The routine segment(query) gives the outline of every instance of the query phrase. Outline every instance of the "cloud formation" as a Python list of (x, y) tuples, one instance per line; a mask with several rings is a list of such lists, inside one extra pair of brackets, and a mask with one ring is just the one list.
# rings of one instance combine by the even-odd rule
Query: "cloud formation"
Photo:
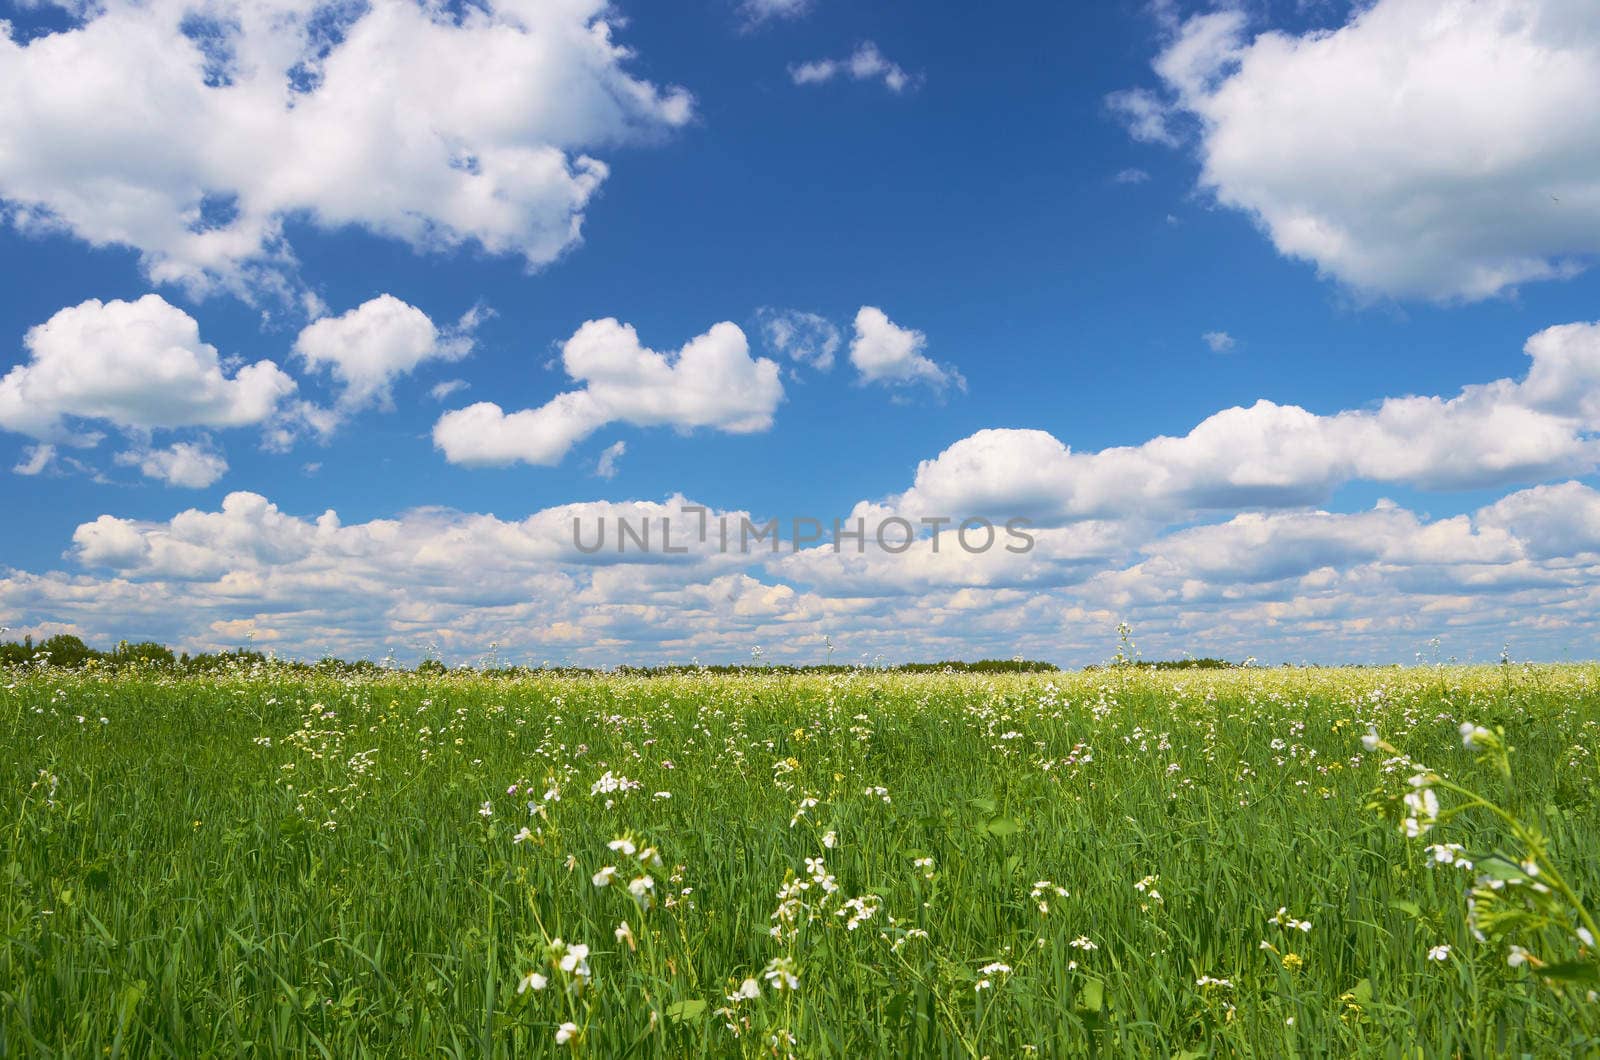
[[(0, 612), (26, 630), (71, 627), (94, 640), (150, 636), (191, 649), (235, 646), (243, 629), (257, 630), (259, 646), (305, 656), (335, 644), (342, 653), (415, 658), (435, 644), (454, 660), (471, 660), (498, 642), (503, 657), (608, 665), (623, 661), (745, 658), (754, 643), (776, 660), (820, 661), (830, 641), (846, 660), (1025, 654), (1081, 664), (1110, 654), (1118, 620), (1134, 621), (1146, 650), (1332, 661), (1406, 658), (1432, 637), (1444, 635), (1448, 649), (1491, 655), (1508, 639), (1519, 654), (1553, 654), (1593, 638), (1600, 601), (1600, 490), (1572, 481), (1515, 492), (1471, 514), (1432, 520), (1389, 503), (1349, 514), (1307, 509), (1237, 514), (1217, 524), (1171, 529), (1084, 523), (1040, 531), (1032, 553), (964, 552), (947, 526), (937, 554), (924, 544), (901, 555), (818, 546), (795, 554), (723, 554), (698, 539), (690, 501), (564, 504), (517, 520), (429, 508), (347, 525), (331, 510), (313, 518), (288, 514), (257, 493), (231, 493), (216, 511), (187, 510), (161, 522), (103, 516), (76, 529), (69, 557), (77, 572), (0, 571)], [(662, 519), (685, 553), (586, 551), (575, 546), (573, 520), (588, 528), (622, 517), (649, 531), (659, 546)]]
[(1252, 33), (1248, 17), (1237, 8), (1197, 15), (1178, 25), (1154, 64), (1165, 95), (1141, 88), (1117, 93), (1108, 102), (1137, 140), (1176, 145), (1185, 124), (1194, 128), (1203, 186), (1222, 204), (1247, 212), (1285, 256), (1304, 260), (1363, 295), (1470, 301), (1499, 295), (1527, 282), (1571, 276), (1600, 253), (1600, 126), (1592, 118), (1593, 101), (1600, 96), (1600, 8), (1586, 0), (1380, 0), (1355, 6), (1347, 24), (1333, 31)]
[(450, 332), (442, 332), (422, 310), (385, 293), (339, 316), (316, 320), (298, 333), (293, 352), (311, 369), (329, 369), (341, 387), (337, 405), (345, 413), (371, 406), (392, 407), (391, 383), (429, 361), (454, 361), (466, 356), (472, 348), (471, 328), (475, 317), (471, 312)]
[(740, 435), (768, 430), (784, 393), (775, 361), (751, 358), (744, 331), (730, 322), (719, 323), (672, 355), (643, 347), (634, 328), (610, 318), (585, 322), (562, 347), (562, 364), (568, 375), (583, 387), (560, 394), (539, 408), (507, 413), (496, 403), (482, 402), (444, 414), (434, 426), (433, 441), (452, 464), (491, 465), (518, 462), (547, 466), (559, 463), (574, 444), (607, 424), (619, 422), (641, 427), (670, 427), (686, 432), (702, 427)]
[(866, 41), (859, 45), (850, 56), (844, 59), (823, 59), (791, 65), (789, 71), (793, 83), (801, 86), (825, 83), (843, 75), (857, 81), (881, 80), (892, 93), (899, 94), (916, 87), (921, 79), (908, 74), (903, 68), (884, 57), (874, 42)]
[(854, 319), (854, 336), (849, 348), (849, 358), (862, 382), (895, 385), (923, 384), (940, 391), (950, 386), (965, 390), (965, 379), (951, 366), (938, 364), (924, 355), (928, 340), (922, 332), (897, 325), (879, 308), (863, 305)]
[(817, 313), (799, 310), (762, 308), (758, 313), (763, 337), (769, 348), (796, 361), (823, 372), (831, 369), (842, 340), (839, 330), (831, 321)]
[(595, 474), (601, 478), (609, 480), (615, 477), (619, 471), (619, 462), (626, 452), (627, 447), (625, 441), (619, 440), (603, 450), (598, 459)]
[(738, 9), (747, 27), (754, 27), (772, 20), (794, 19), (809, 13), (814, 0), (741, 0)]
[(966, 437), (919, 466), (913, 486), (895, 505), (912, 510), (1004, 512), (1058, 522), (1098, 518), (1170, 518), (1184, 513), (1323, 503), (1339, 485), (1354, 481), (1401, 484), (1426, 489), (1474, 489), (1591, 473), (1600, 463), (1600, 322), (1550, 327), (1527, 340), (1530, 369), (1521, 381), (1506, 379), (1464, 387), (1455, 397), (1415, 396), (1387, 398), (1376, 407), (1322, 415), (1265, 400), (1215, 413), (1182, 437), (1158, 437), (1139, 445), (1077, 454), (1047, 432), (991, 428)]
[(141, 431), (163, 428), (235, 427), (264, 423), (297, 384), (272, 361), (262, 360), (227, 373), (214, 346), (202, 342), (195, 319), (153, 293), (134, 301), (92, 299), (62, 310), (27, 332), (23, 343), (30, 357), (0, 379), (0, 427), (46, 442), (84, 447), (97, 445), (103, 435), (94, 424)]
[(228, 465), (223, 455), (206, 443), (178, 442), (164, 448), (133, 450), (118, 454), (115, 459), (118, 464), (137, 467), (143, 475), (171, 486), (191, 488), (205, 488), (219, 480), (228, 471)]
[[(416, 653), (428, 643), (465, 658), (495, 641), (526, 657), (606, 664), (644, 659), (741, 658), (757, 642), (774, 658), (807, 660), (831, 640), (854, 659), (1025, 654), (1081, 663), (1103, 657), (1117, 621), (1134, 621), (1148, 650), (1335, 660), (1402, 657), (1439, 634), (1489, 654), (1508, 638), (1522, 652), (1558, 653), (1593, 637), (1600, 608), (1600, 490), (1578, 478), (1600, 469), (1600, 322), (1549, 327), (1528, 339), (1526, 375), (1468, 386), (1452, 397), (1407, 396), (1328, 415), (1268, 402), (1220, 411), (1183, 436), (1079, 454), (1046, 432), (994, 428), (964, 438), (919, 466), (907, 490), (861, 503), (839, 520), (846, 531), (865, 520), (864, 542), (721, 551), (685, 499), (550, 507), (520, 519), (426, 508), (348, 526), (332, 510), (315, 517), (288, 514), (259, 494), (231, 492), (217, 511), (191, 510), (157, 522), (105, 515), (76, 529), (66, 571), (0, 571), (0, 612), (21, 630), (71, 628), (91, 637), (151, 636), (192, 648), (228, 647), (247, 627), (284, 652)], [(562, 347), (562, 363), (579, 386), (538, 408), (508, 414), (490, 404), (483, 435), (471, 407), (443, 416), (435, 435), (451, 460), (556, 459), (604, 423), (743, 431), (766, 429), (782, 394), (776, 362), (752, 359), (740, 329), (720, 323), (673, 355), (651, 351), (617, 320), (589, 321)], [(1341, 485), (1357, 480), (1433, 489), (1514, 489), (1469, 513), (1435, 519), (1387, 501), (1361, 512), (1320, 508)], [(173, 485), (208, 486), (227, 469), (205, 438), (157, 447), (136, 427), (117, 461)], [(178, 349), (189, 377), (213, 378), (189, 318), (156, 299), (129, 319), (161, 322), (151, 349)], [(921, 337), (864, 308), (865, 322), (894, 340), (883, 364), (924, 356)], [(354, 327), (360, 311), (333, 320), (359, 338), (417, 319), (400, 303), (370, 312), (386, 326)], [(872, 529), (896, 518), (910, 520), (910, 547), (885, 544)], [(617, 545), (619, 516), (654, 541), (649, 553)], [(43, 441), (18, 469), (41, 471), (59, 456)], [(596, 474), (613, 473), (626, 447), (618, 441), (597, 456)], [(376, 380), (427, 344), (377, 359)], [(1021, 515), (1029, 547), (1019, 550), (1004, 521)], [(997, 543), (973, 549), (989, 532), (962, 519), (994, 519)], [(603, 519), (611, 529), (599, 548), (583, 547)], [(143, 421), (202, 420), (190, 413)], [(99, 332), (62, 327), (54, 337)]]
[(27, 230), (64, 230), (91, 244), (135, 248), (151, 280), (205, 290), (222, 285), (247, 296), (277, 285), (294, 262), (283, 224), (292, 215), (329, 230), (353, 225), (427, 251), (474, 243), (490, 253), (520, 256), (530, 268), (547, 264), (579, 241), (585, 211), (609, 171), (593, 151), (654, 138), (691, 120), (691, 97), (628, 74), (629, 51), (614, 41), (605, 0), (492, 0), (455, 10), (403, 0), (354, 5), (308, 0), (216, 0), (198, 9), (183, 0), (113, 0), (81, 8), (81, 22), (31, 39), (0, 33), (0, 143), (0, 194), (14, 223)]

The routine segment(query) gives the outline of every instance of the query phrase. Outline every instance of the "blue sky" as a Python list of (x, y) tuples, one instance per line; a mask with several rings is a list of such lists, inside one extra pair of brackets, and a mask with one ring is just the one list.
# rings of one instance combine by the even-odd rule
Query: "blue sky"
[[(1089, 471), (1065, 458), (1045, 483), (1014, 481), (1049, 463), (1020, 431), (1044, 432), (1076, 455), (1185, 434), (1215, 413), (1265, 400), (1324, 418), (1528, 374), (1530, 335), (1596, 318), (1600, 137), (1592, 120), (1551, 120), (1599, 82), (1600, 22), (1576, 2), (1480, 0), (1432, 26), (1424, 4), (1030, 5), (995, 18), (956, 4), (516, 4), (427, 13), (409, 2), (356, 9), (333, 39), (316, 38), (318, 4), (274, 0), (278, 28), (259, 28), (242, 6), (232, 29), (197, 29), (191, 5), (166, 0), (141, 8), (8, 8), (0, 81), (23, 100), (0, 124), (3, 361), (17, 404), (0, 395), (1, 528), (0, 626), (100, 640), (148, 636), (196, 648), (235, 645), (244, 630), (282, 652), (470, 656), (497, 642), (528, 656), (600, 662), (815, 656), (824, 635), (854, 658), (1026, 653), (1074, 663), (1103, 657), (1125, 617), (1154, 654), (1217, 652), (1268, 659), (1407, 659), (1436, 635), (1451, 653), (1491, 657), (1507, 640), (1531, 657), (1589, 654), (1600, 597), (1600, 336), (1563, 332), (1548, 385), (1363, 429), (1290, 423), (1257, 450), (1228, 440), (1112, 474), (1089, 509), (1073, 501)], [(567, 504), (674, 504), (673, 497), (764, 517), (846, 517), (856, 505), (956, 504), (953, 514), (1027, 515), (1076, 544), (1014, 568), (843, 570), (705, 556), (615, 585), (553, 541), (531, 541), (526, 564), (473, 536), (476, 516), (560, 539), (521, 521)], [(740, 330), (745, 350), (675, 397), (641, 377), (575, 429), (569, 447), (511, 459), (466, 421), (441, 444), (440, 417), (484, 401), (511, 415), (580, 388), (559, 358), (585, 322), (611, 318), (667, 358), (723, 321)], [(215, 400), (175, 415), (172, 396), (196, 385), (135, 334), (188, 318), (221, 359)], [(357, 325), (326, 329), (320, 369), (298, 351), (315, 320), (336, 321), (385, 294), (436, 337), (411, 361)], [(801, 363), (773, 341), (771, 322), (797, 312), (821, 316), (839, 335), (831, 369)], [(606, 167), (576, 208), (525, 168), (494, 169), (495, 151)], [(226, 253), (189, 240), (200, 193), (240, 204)], [(394, 519), (404, 543), (309, 542), (306, 528), (330, 508), (347, 529)], [(268, 360), (288, 388), (265, 410), (228, 390), (239, 365)], [(1240, 541), (1295, 557), (1252, 582), (1218, 561)], [(289, 525), (230, 527), (224, 498), (255, 493)], [(429, 96), (390, 76), (414, 46), (442, 87)], [(361, 399), (335, 373), (362, 357), (386, 365)], [(1378, 531), (1358, 519), (1383, 498), (1414, 522)], [(853, 361), (854, 344), (904, 354), (874, 376)], [(327, 78), (294, 92), (283, 49)], [(183, 444), (208, 461), (197, 471), (150, 459)], [(112, 395), (93, 382), (115, 364), (140, 366)], [(972, 437), (987, 439), (977, 462), (935, 460)], [(437, 538), (471, 537), (453, 574)], [(219, 514), (206, 532), (171, 522), (187, 510)], [(603, 22), (626, 54), (586, 44)], [(886, 321), (864, 337), (852, 326), (865, 306)], [(614, 477), (596, 474), (602, 452), (620, 441)], [(418, 547), (441, 572), (414, 580)], [(1429, 91), (1461, 76), (1450, 104)]]

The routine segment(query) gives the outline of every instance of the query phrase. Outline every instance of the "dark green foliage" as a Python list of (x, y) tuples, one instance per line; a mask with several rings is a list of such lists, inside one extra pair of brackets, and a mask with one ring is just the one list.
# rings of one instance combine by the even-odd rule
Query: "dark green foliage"
[[(191, 675), (237, 672), (268, 665), (292, 672), (314, 671), (329, 675), (377, 675), (390, 669), (366, 659), (350, 661), (328, 656), (313, 664), (279, 660), (261, 652), (242, 648), (231, 651), (175, 656), (171, 650), (155, 642), (122, 643), (111, 653), (95, 651), (74, 635), (56, 635), (35, 647), (30, 636), (24, 643), (0, 643), (0, 667), (34, 665), (47, 661), (51, 666), (78, 669), (92, 662), (114, 667), (143, 666), (172, 667)], [(476, 672), (501, 677), (564, 674), (569, 675), (615, 673), (626, 676), (663, 676), (705, 674), (777, 673), (798, 674), (842, 674), (868, 669), (884, 672), (925, 673), (1055, 673), (1059, 668), (1047, 662), (1020, 660), (945, 661), (934, 663), (911, 663), (879, 667), (832, 665), (668, 665), (652, 667), (624, 666), (611, 670), (577, 667), (448, 667), (442, 660), (427, 657), (414, 668), (417, 674), (436, 676), (450, 672)]]

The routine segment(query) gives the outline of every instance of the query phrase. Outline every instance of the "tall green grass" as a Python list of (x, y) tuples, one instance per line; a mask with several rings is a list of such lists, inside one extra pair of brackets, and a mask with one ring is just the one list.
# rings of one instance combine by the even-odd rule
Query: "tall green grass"
[[(1402, 766), (1361, 744), (1370, 725), (1427, 766), (1480, 788), (1546, 834), (1568, 881), (1592, 911), (1600, 884), (1600, 779), (1592, 752), (1600, 722), (1600, 667), (1585, 666), (1377, 670), (1246, 670), (977, 676), (848, 674), (513, 679), (463, 676), (337, 679), (261, 670), (204, 680), (38, 671), (0, 689), (4, 817), (0, 824), (0, 1056), (652, 1056), (1581, 1055), (1600, 1048), (1598, 1008), (1581, 982), (1552, 983), (1471, 934), (1462, 902), (1473, 874), (1434, 860), (1425, 845), (1450, 841), (1486, 853), (1507, 841), (1494, 819), (1458, 818), (1413, 841), (1371, 806), (1373, 790), (1403, 782)], [(1456, 733), (1461, 721), (1502, 726), (1515, 749), (1512, 780), (1474, 761)], [(1594, 959), (1559, 931), (1521, 943), (1549, 962)]]

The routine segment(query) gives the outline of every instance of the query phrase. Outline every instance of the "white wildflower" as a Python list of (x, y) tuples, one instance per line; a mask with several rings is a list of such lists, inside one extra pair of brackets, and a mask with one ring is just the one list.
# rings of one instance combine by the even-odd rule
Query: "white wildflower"
[(793, 990), (798, 989), (799, 983), (798, 975), (792, 958), (786, 957), (779, 957), (773, 959), (765, 968), (763, 975), (771, 987), (778, 990)]

